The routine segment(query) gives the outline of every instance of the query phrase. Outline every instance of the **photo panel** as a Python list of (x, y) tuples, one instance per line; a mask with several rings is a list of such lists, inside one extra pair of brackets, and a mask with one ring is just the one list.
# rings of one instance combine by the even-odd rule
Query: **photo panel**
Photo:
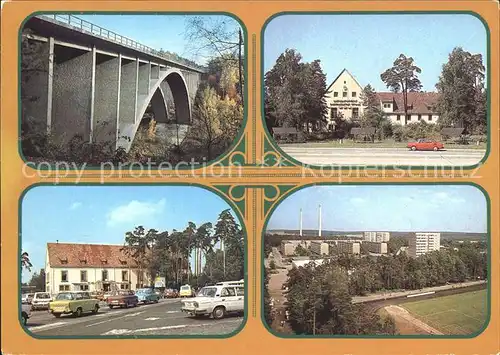
[(430, 12), (353, 12), (279, 13), (268, 19), (261, 33), (263, 96), (263, 118), (266, 129), (276, 148), (296, 163), (325, 167), (377, 166), (392, 167), (473, 167), (482, 164), (488, 156), (490, 147), (489, 121), (490, 109), (490, 33), (487, 23), (474, 12)]
[(20, 234), (18, 302), (20, 324), (28, 335), (40, 339), (49, 338), (58, 339), (71, 338), (92, 339), (109, 338), (228, 337), (240, 332), (246, 321), (246, 233), (244, 224), (229, 202), (220, 195), (200, 186), (174, 185), (108, 185), (60, 186), (38, 185), (26, 191), (20, 202)]
[(50, 165), (67, 163), (72, 167), (95, 168), (125, 167), (147, 163), (160, 168), (192, 167), (210, 163), (225, 155), (236, 143), (242, 134), (245, 120), (245, 91), (246, 30), (238, 18), (226, 13), (150, 13), (146, 12), (114, 13), (44, 13), (31, 14), (24, 22), (19, 33), (20, 49), (19, 62), (20, 141), (19, 151), (25, 161), (36, 166), (42, 162)]
[(477, 336), (487, 328), (490, 317), (490, 231), (489, 198), (483, 189), (474, 184), (368, 184), (354, 184), (316, 185), (301, 188), (287, 196), (275, 207), (266, 221), (263, 237), (263, 289), (262, 320), (271, 333), (280, 337), (409, 337), (432, 338), (469, 338)]

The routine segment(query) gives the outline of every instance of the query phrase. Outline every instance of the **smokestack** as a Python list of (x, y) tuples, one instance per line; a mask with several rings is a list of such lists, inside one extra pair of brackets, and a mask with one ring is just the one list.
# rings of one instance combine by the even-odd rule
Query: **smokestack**
[(318, 233), (319, 237), (321, 237), (322, 227), (322, 217), (321, 204), (319, 204), (319, 229)]
[(303, 226), (302, 211), (302, 207), (300, 210), (300, 228), (299, 235), (302, 236), (303, 232)]

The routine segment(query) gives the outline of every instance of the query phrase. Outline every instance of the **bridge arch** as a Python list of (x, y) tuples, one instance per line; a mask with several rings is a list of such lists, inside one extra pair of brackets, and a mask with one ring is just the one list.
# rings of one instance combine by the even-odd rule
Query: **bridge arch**
[(155, 121), (162, 123), (166, 123), (169, 119), (168, 114), (166, 93), (169, 88), (174, 100), (176, 119), (176, 123), (187, 125), (191, 123), (191, 105), (190, 98), (186, 81), (180, 70), (173, 68), (160, 72), (160, 77), (155, 82), (151, 84), (148, 96), (145, 99), (140, 105), (140, 109), (138, 110), (135, 122), (139, 124), (150, 102), (155, 116)]

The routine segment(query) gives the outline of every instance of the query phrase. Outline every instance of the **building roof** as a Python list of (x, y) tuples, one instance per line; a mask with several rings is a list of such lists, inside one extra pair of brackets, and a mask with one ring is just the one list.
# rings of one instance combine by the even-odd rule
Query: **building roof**
[[(437, 103), (439, 97), (439, 93), (433, 92), (408, 92), (408, 105), (413, 107), (407, 111), (408, 113), (429, 114), (436, 112), (433, 108)], [(394, 102), (395, 106), (393, 112), (394, 113), (400, 113), (404, 114), (404, 101), (402, 93), (384, 92), (378, 92), (377, 96), (381, 102)]]
[(103, 267), (110, 268), (117, 267), (121, 268), (136, 267), (134, 260), (126, 256), (121, 245), (108, 245), (88, 244), (66, 243), (47, 243), (48, 261), (50, 267), (85, 268), (92, 268)]
[(344, 68), (339, 74), (326, 89), (326, 93), (328, 93), (330, 89), (334, 84), (340, 77), (345, 71), (354, 81), (359, 87), (363, 88), (356, 79), (348, 70)]

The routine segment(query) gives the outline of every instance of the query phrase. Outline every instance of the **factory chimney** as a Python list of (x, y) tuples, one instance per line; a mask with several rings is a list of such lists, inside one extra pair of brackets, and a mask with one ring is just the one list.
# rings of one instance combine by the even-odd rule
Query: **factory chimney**
[(303, 226), (302, 211), (302, 207), (300, 210), (300, 225), (299, 236), (302, 236), (303, 232)]
[(322, 229), (322, 217), (321, 204), (319, 204), (319, 228), (318, 233), (319, 237), (321, 237)]

